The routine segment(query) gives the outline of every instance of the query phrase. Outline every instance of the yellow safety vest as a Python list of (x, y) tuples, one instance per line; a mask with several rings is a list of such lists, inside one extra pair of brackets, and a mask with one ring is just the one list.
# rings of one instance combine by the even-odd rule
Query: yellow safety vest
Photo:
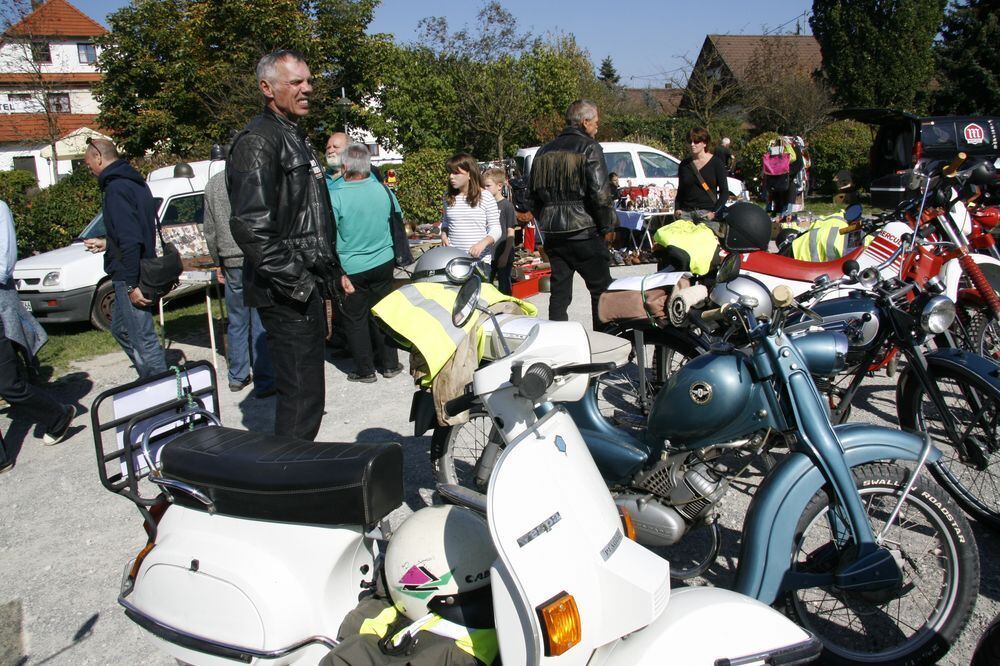
[[(475, 629), (471, 631), (464, 627), (449, 622), (437, 616), (419, 626), (418, 631), (429, 631), (433, 633), (441, 633), (433, 630), (439, 624), (448, 624), (448, 631), (440, 634), (453, 639), (457, 647), (487, 665), (492, 664), (499, 654), (499, 648), (496, 629)], [(382, 611), (378, 616), (364, 620), (359, 631), (360, 634), (369, 634), (384, 638), (389, 629), (399, 619), (399, 613), (395, 607), (389, 607)], [(394, 640), (410, 628), (406, 627), (393, 636)]]
[[(420, 382), (428, 386), (453, 355), (460, 344), (475, 329), (478, 359), (482, 359), (485, 349), (485, 336), (481, 326), (476, 328), (481, 313), (475, 312), (462, 329), (452, 323), (452, 311), (460, 288), (449, 284), (421, 282), (404, 285), (387, 296), (372, 308), (372, 313), (382, 321), (404, 345), (416, 347), (426, 362), (428, 373)], [(517, 303), (525, 314), (533, 317), (539, 310), (532, 304), (504, 294), (491, 285), (483, 283), (479, 298), (487, 307), (499, 302), (508, 301)]]
[(840, 234), (840, 230), (848, 225), (842, 210), (841, 212), (817, 218), (808, 229), (792, 242), (793, 257), (797, 259), (812, 262), (824, 262), (840, 258), (844, 255), (846, 236)]
[(686, 251), (690, 258), (690, 271), (696, 275), (704, 275), (710, 272), (712, 261), (717, 252), (719, 245), (718, 239), (712, 229), (705, 224), (695, 223), (691, 220), (681, 219), (662, 227), (656, 232), (653, 239), (655, 243), (665, 247), (674, 246)]

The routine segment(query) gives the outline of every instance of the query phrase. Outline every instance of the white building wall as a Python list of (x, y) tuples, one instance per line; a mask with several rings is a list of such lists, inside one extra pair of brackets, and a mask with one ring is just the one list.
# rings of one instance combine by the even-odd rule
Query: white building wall
[[(38, 181), (38, 186), (43, 189), (53, 184), (51, 169), (51, 161), (40, 156), (41, 151), (47, 146), (43, 145), (19, 146), (8, 144), (0, 145), (0, 171), (6, 171), (14, 169), (14, 157), (33, 157), (35, 164), (35, 174)], [(57, 160), (57, 174), (60, 179), (72, 172), (72, 160)]]
[[(50, 51), (51, 63), (32, 63), (30, 45), (25, 42), (6, 42), (0, 45), (0, 72), (7, 73), (33, 73), (39, 71), (44, 74), (73, 73), (97, 73), (96, 64), (79, 63), (78, 44), (85, 43), (92, 43), (89, 39), (81, 38), (72, 40), (48, 40)], [(101, 53), (98, 47), (97, 54)]]

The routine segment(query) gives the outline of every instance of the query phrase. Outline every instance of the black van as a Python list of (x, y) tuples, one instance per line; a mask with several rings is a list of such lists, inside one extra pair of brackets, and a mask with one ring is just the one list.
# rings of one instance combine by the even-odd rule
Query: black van
[(882, 208), (892, 208), (916, 194), (905, 186), (910, 182), (909, 171), (922, 159), (953, 159), (960, 151), (972, 156), (1000, 157), (1000, 117), (943, 116), (922, 118), (905, 112), (882, 109), (845, 109), (832, 114), (834, 118), (854, 120), (878, 126), (870, 153), (872, 205)]

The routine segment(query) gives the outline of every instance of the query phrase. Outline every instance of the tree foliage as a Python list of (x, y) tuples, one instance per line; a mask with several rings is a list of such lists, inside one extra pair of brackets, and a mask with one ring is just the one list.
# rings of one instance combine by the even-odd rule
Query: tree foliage
[(746, 110), (747, 119), (756, 126), (790, 135), (804, 136), (827, 123), (831, 101), (824, 82), (815, 78), (814, 73), (794, 66), (798, 58), (790, 44), (775, 39), (765, 39), (760, 42), (750, 59), (741, 82), (743, 104)]
[(20, 215), (18, 211), (14, 211), (16, 225), (19, 255), (23, 257), (68, 245), (83, 229), (101, 208), (101, 194), (95, 178), (85, 169), (77, 169), (55, 184), (30, 196)]
[(615, 67), (611, 56), (609, 55), (602, 60), (599, 70), (598, 79), (607, 86), (615, 86), (620, 85), (620, 77)]
[(925, 90), (933, 74), (932, 43), (941, 25), (947, 0), (814, 0), (810, 26), (820, 44), (824, 66), (824, 74), (838, 101), (845, 106), (866, 106), (918, 111), (926, 104)]
[(1000, 48), (1000, 4), (995, 0), (967, 0), (950, 8), (943, 25), (940, 43), (935, 46), (935, 57), (939, 89), (935, 92), (933, 103), (935, 111), (942, 114), (994, 114), (1000, 109)]
[(304, 121), (307, 128), (321, 127), (335, 119), (340, 110), (333, 104), (343, 84), (350, 94), (362, 98), (367, 91), (358, 88), (374, 85), (376, 52), (384, 37), (363, 34), (378, 0), (146, 0), (126, 6), (109, 16), (110, 31), (101, 40), (103, 50), (98, 63), (105, 76), (96, 89), (102, 108), (99, 124), (111, 130), (129, 155), (138, 155), (149, 149), (166, 150), (183, 156), (206, 152), (211, 143), (227, 140), (232, 132), (240, 129), (263, 104), (253, 69), (261, 56), (281, 47), (303, 51), (316, 80), (312, 108), (316, 111)]
[(424, 223), (435, 223), (440, 221), (443, 210), (443, 202), (447, 181), (446, 161), (451, 154), (449, 150), (435, 149), (425, 149), (409, 153), (403, 163), (397, 168), (399, 180), (396, 193), (406, 220), (417, 224)]
[(868, 181), (869, 150), (872, 144), (872, 131), (869, 126), (851, 121), (840, 121), (831, 123), (808, 136), (808, 140), (812, 162), (812, 177), (818, 188), (828, 193), (835, 193), (834, 178), (839, 171), (846, 170), (851, 172), (855, 182), (863, 183)]

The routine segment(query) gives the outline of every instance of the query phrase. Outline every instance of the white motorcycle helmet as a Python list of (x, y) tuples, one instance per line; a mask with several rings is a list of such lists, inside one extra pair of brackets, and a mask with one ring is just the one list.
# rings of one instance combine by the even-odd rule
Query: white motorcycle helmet
[[(413, 269), (412, 278), (414, 282), (427, 282), (449, 284), (462, 284), (472, 273), (473, 260), (468, 253), (451, 246), (439, 246), (428, 250), (417, 259)], [(459, 259), (465, 261), (453, 261)]]
[(773, 312), (773, 302), (768, 288), (761, 281), (749, 276), (741, 275), (725, 282), (718, 282), (713, 288), (710, 295), (711, 301), (720, 307), (726, 304), (732, 304), (742, 302), (752, 308), (756, 319), (770, 319)]
[(414, 622), (433, 612), (462, 626), (481, 628), (493, 626), (492, 601), (490, 587), (490, 568), (497, 557), (485, 519), (465, 507), (447, 505), (423, 508), (409, 517), (391, 537), (385, 557), (384, 572), (386, 587), (397, 610)]

